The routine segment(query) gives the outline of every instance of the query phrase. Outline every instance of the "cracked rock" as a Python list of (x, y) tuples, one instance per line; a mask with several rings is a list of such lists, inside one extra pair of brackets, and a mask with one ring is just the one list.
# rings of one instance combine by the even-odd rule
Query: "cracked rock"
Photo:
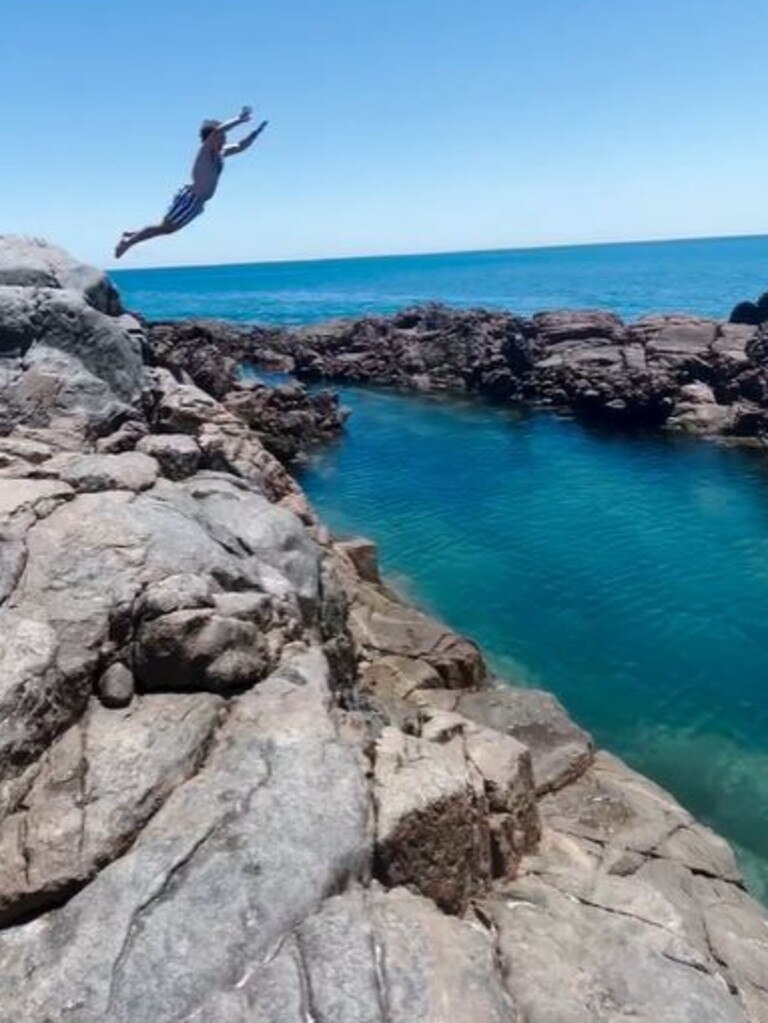
[(177, 786), (192, 775), (204, 756), (206, 745), (218, 721), (222, 703), (213, 696), (190, 697), (169, 695), (142, 698), (130, 711), (114, 712), (95, 705), (83, 721), (67, 731), (42, 757), (27, 791), (18, 793), (16, 804), (0, 823), (0, 922), (5, 923), (25, 912), (56, 905), (58, 899), (84, 883), (102, 867), (122, 854), (143, 826)]
[(549, 693), (522, 687), (500, 686), (496, 688), (459, 692), (450, 692), (427, 689), (412, 694), (411, 699), (418, 704), (453, 711), (490, 729), (514, 737), (529, 749), (532, 758), (534, 778), (539, 796), (561, 788), (580, 776), (593, 761), (594, 747), (590, 736), (570, 720), (557, 699)]
[(498, 944), (505, 983), (517, 1005), (520, 1018), (536, 1023), (551, 1020), (566, 1023), (612, 1023), (623, 1018), (645, 1023), (743, 1023), (744, 1015), (721, 978), (708, 972), (698, 952), (688, 942), (662, 927), (651, 927), (625, 913), (608, 911), (570, 898), (540, 880), (529, 878), (515, 882), (507, 889), (506, 898), (488, 907), (498, 933)]
[[(237, 981), (270, 959), (290, 931), (319, 908), (327, 895), (364, 871), (369, 853), (367, 788), (360, 752), (338, 738), (330, 716), (327, 668), (317, 650), (298, 653), (276, 675), (238, 699), (199, 772), (176, 788), (144, 828), (134, 845), (64, 906), (16, 930), (0, 932), (0, 1022), (29, 1023), (65, 1017), (73, 1023), (133, 1023), (137, 1020), (170, 1023), (191, 1017), (218, 992), (229, 992)], [(20, 980), (35, 975), (33, 984)]]

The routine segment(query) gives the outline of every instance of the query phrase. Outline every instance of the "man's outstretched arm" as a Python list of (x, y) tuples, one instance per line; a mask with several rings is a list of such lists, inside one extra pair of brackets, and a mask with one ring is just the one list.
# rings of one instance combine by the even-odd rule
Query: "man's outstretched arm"
[(251, 107), (245, 105), (238, 116), (229, 120), (220, 123), (218, 127), (222, 131), (226, 133), (232, 129), (237, 127), (250, 121), (252, 113)]
[(223, 150), (223, 156), (228, 157), (243, 152), (251, 146), (267, 125), (268, 121), (263, 121), (255, 130), (245, 137), (239, 142), (235, 144), (225, 146)]

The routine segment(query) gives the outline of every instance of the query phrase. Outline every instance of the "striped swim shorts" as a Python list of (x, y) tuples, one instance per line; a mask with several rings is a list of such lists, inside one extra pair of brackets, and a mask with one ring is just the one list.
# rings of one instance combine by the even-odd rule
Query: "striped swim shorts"
[(177, 229), (184, 227), (203, 212), (205, 204), (194, 192), (190, 185), (182, 188), (175, 196), (163, 220)]

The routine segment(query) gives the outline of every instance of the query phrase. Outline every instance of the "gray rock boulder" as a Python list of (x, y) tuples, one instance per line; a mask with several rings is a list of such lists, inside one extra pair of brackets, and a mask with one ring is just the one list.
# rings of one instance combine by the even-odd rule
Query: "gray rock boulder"
[(132, 671), (119, 661), (109, 667), (99, 678), (96, 689), (97, 694), (104, 707), (115, 709), (127, 706), (132, 700), (135, 689), (135, 681)]
[(513, 875), (523, 853), (533, 850), (540, 834), (529, 751), (512, 738), (487, 730), (453, 713), (427, 713), (420, 722), (420, 736), (408, 735), (394, 728), (386, 728), (375, 745), (373, 791), (376, 814), (376, 874), (390, 886), (404, 885), (425, 895), (450, 912), (463, 912), (471, 896), (486, 890), (493, 877)]
[(53, 461), (53, 468), (58, 469), (60, 478), (71, 485), (77, 491), (86, 493), (110, 490), (126, 490), (136, 492), (148, 489), (154, 484), (158, 476), (158, 465), (156, 460), (138, 452), (125, 452), (117, 454), (63, 455)]
[(135, 615), (144, 620), (148, 620), (177, 611), (212, 607), (214, 603), (212, 582), (202, 576), (189, 573), (170, 575), (148, 584), (138, 597), (135, 606)]
[(142, 353), (143, 333), (137, 321), (123, 313), (115, 289), (100, 272), (75, 262), (57, 249), (43, 243), (0, 237), (0, 359), (17, 358), (13, 372), (0, 377), (0, 406), (11, 425), (28, 424), (38, 428), (57, 424), (79, 435), (102, 436), (115, 430), (121, 422), (137, 416), (136, 407), (145, 380)]
[(465, 757), (461, 741), (439, 744), (408, 736), (395, 729), (386, 729), (377, 744), (375, 758), (374, 797), (376, 812), (376, 874), (390, 886), (408, 885), (435, 901), (440, 907), (450, 912), (462, 912), (471, 896), (487, 887), (491, 874), (489, 814), (481, 775)]
[(0, 235), (0, 286), (17, 286), (27, 288), (46, 288), (67, 290), (77, 292), (98, 311), (110, 316), (120, 316), (123, 311), (119, 293), (105, 274), (97, 269), (78, 262), (63, 250), (42, 240)]
[[(0, 727), (0, 773), (18, 770), (82, 712), (105, 659), (136, 656), (139, 679), (150, 687), (232, 689), (258, 679), (279, 657), (281, 647), (320, 619), (320, 550), (290, 511), (275, 507), (244, 482), (215, 476), (178, 483), (164, 481), (137, 494), (122, 489), (72, 495), (72, 488), (62, 481), (21, 479), (4, 486), (0, 506), (0, 525), (14, 541), (1, 563), (6, 604), (0, 609), (6, 639), (0, 646), (0, 688), (8, 709)], [(271, 602), (259, 624), (187, 608), (213, 603), (212, 590), (254, 591)], [(169, 579), (180, 575), (193, 576), (202, 595), (194, 599)], [(165, 613), (163, 626), (145, 622), (146, 614), (158, 615), (170, 607), (177, 617)], [(171, 618), (181, 630), (166, 633)], [(173, 671), (161, 669), (166, 654)]]

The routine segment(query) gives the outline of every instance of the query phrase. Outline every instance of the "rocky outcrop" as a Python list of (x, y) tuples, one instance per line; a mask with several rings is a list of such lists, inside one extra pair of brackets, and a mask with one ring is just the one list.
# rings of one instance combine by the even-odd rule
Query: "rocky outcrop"
[(24, 424), (31, 429), (55, 426), (58, 432), (99, 438), (134, 417), (133, 405), (142, 387), (144, 367), (142, 357), (140, 324), (131, 317), (123, 315), (115, 288), (99, 272), (81, 267), (61, 251), (36, 243), (0, 236), (0, 435)]
[(389, 317), (374, 317), (271, 333), (267, 341), (257, 333), (240, 339), (240, 351), (255, 364), (274, 365), (277, 358), (300, 379), (383, 385), (411, 391), (444, 392), (555, 409), (613, 425), (688, 432), (738, 443), (761, 443), (768, 435), (768, 391), (762, 354), (762, 328), (742, 322), (727, 323), (681, 315), (649, 316), (630, 324), (606, 312), (576, 311), (542, 312), (528, 319), (506, 313), (481, 310), (456, 310), (434, 305), (411, 309)]
[[(768, 1022), (768, 917), (745, 891), (729, 847), (658, 788), (594, 746), (550, 695), (490, 681), (479, 649), (400, 599), (380, 581), (372, 544), (332, 538), (235, 403), (209, 395), (180, 372), (135, 360), (147, 346), (139, 326), (114, 308), (89, 306), (89, 295), (109, 293), (93, 271), (57, 281), (61, 309), (72, 308), (82, 337), (46, 319), (45, 344), (60, 400), (39, 403), (34, 420), (18, 397), (37, 380), (33, 347), (0, 355), (5, 432), (0, 448), (0, 1023), (180, 1023), (447, 1023), (535, 1020)], [(12, 323), (22, 323), (50, 282), (46, 249), (19, 247), (23, 281), (3, 297)], [(583, 328), (594, 340), (618, 329), (612, 320), (592, 320)], [(107, 372), (98, 349), (103, 339), (113, 361)], [(557, 338), (563, 326), (551, 318), (541, 327)], [(4, 242), (4, 260), (13, 269), (13, 243)], [(104, 406), (123, 410), (105, 420)]]
[(295, 381), (276, 386), (268, 386), (254, 380), (244, 382), (224, 397), (224, 405), (247, 423), (268, 451), (285, 464), (295, 463), (314, 447), (339, 436), (348, 417), (349, 411), (340, 406), (338, 396), (330, 391), (309, 392), (303, 385)]
[(754, 326), (758, 326), (768, 321), (768, 292), (764, 292), (755, 302), (749, 301), (743, 301), (737, 304), (732, 311), (729, 318), (729, 322), (736, 324), (740, 324)]
[[(236, 328), (216, 323), (148, 324), (154, 361), (179, 373), (188, 371), (206, 389), (223, 398), (235, 382), (237, 361), (241, 359), (268, 369), (280, 368), (303, 380), (381, 385), (404, 390), (472, 395), (496, 402), (519, 403), (553, 409), (623, 428), (661, 429), (718, 438), (729, 443), (754, 445), (768, 443), (768, 375), (766, 371), (764, 325), (734, 314), (730, 323), (682, 315), (647, 316), (631, 324), (601, 311), (551, 311), (525, 318), (506, 313), (482, 310), (457, 310), (431, 304), (386, 317), (373, 317), (287, 330), (275, 328)], [(344, 413), (328, 394), (309, 394), (296, 385), (274, 390), (252, 384), (250, 393), (240, 384), (224, 403), (245, 417), (271, 452), (287, 463), (300, 456), (307, 446), (333, 435), (343, 425)]]
[[(0, 236), (0, 287), (12, 286), (27, 289), (27, 298), (32, 296), (28, 293), (37, 289), (50, 289), (71, 291), (82, 296), (88, 305), (111, 317), (118, 317), (124, 312), (118, 292), (108, 277), (100, 271), (76, 260), (63, 250), (41, 240), (7, 236)], [(14, 317), (3, 321), (2, 330), (14, 324)]]
[(270, 356), (272, 342), (281, 336), (281, 331), (264, 328), (242, 329), (214, 321), (188, 321), (145, 323), (147, 356), (152, 364), (169, 370), (178, 381), (191, 382), (224, 404), (231, 411), (245, 421), (267, 450), (285, 464), (296, 462), (313, 446), (338, 436), (348, 415), (348, 411), (340, 407), (338, 397), (329, 391), (311, 393), (295, 380), (279, 386), (266, 386), (258, 380), (242, 378), (240, 367), (251, 347), (257, 344), (262, 354), (261, 362), (272, 368), (274, 361)]

